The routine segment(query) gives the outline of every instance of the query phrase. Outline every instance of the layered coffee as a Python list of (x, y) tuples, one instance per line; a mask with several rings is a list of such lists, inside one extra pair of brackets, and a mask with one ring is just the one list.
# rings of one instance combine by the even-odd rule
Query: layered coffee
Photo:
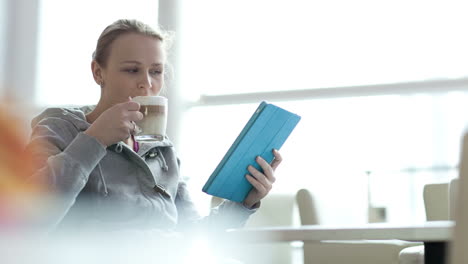
[(135, 122), (137, 126), (135, 133), (135, 139), (139, 141), (162, 141), (165, 137), (167, 121), (167, 98), (160, 96), (139, 96), (132, 99), (140, 104), (140, 111), (143, 115), (143, 119), (139, 121)]

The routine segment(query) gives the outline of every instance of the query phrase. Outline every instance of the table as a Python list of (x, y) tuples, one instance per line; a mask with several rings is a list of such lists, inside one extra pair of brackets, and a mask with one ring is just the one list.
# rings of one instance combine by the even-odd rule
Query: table
[(406, 225), (402, 225), (383, 223), (344, 227), (340, 227), (321, 225), (315, 225), (295, 227), (275, 227), (234, 229), (228, 230), (226, 235), (232, 239), (255, 243), (260, 242), (290, 242), (294, 241), (313, 242), (318, 242), (328, 240), (379, 240), (396, 239), (401, 240), (423, 242), (425, 247), (425, 264), (444, 263), (447, 243), (452, 239), (452, 235), (454, 224), (452, 221), (434, 221), (418, 224)]

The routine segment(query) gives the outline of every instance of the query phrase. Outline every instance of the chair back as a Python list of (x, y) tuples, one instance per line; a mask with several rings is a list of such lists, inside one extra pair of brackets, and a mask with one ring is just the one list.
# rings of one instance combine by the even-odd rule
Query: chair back
[(449, 183), (436, 183), (434, 184), (426, 184), (424, 187), (423, 194), (424, 202), (426, 213), (426, 221), (444, 221), (449, 220)]
[(296, 194), (296, 200), (298, 207), (300, 216), (301, 224), (302, 225), (315, 225), (319, 224), (315, 202), (312, 195), (310, 191), (306, 189), (300, 189)]
[(446, 263), (457, 264), (467, 263), (468, 257), (468, 250), (465, 249), (468, 245), (468, 133), (464, 135), (462, 142), (459, 169), (458, 191), (456, 189), (457, 196), (455, 204), (456, 208), (454, 214), (456, 224), (454, 229), (452, 242), (449, 249), (449, 261)]
[(455, 219), (456, 205), (458, 194), (458, 188), (459, 180), (458, 178), (454, 178), (450, 181), (449, 190), (449, 218), (450, 220), (454, 220)]

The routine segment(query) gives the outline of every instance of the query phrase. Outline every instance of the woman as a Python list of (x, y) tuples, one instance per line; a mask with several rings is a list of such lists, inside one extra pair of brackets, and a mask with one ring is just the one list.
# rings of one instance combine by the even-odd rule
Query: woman
[(104, 30), (98, 40), (91, 66), (94, 79), (101, 88), (101, 97), (95, 108), (65, 109), (54, 108), (48, 109), (33, 120), (33, 133), (29, 147), (41, 165), (33, 176), (47, 181), (53, 193), (59, 198), (55, 204), (54, 211), (48, 214), (47, 222), (51, 227), (92, 228), (106, 228), (111, 230), (129, 228), (147, 228), (168, 230), (178, 228), (188, 228), (208, 225), (223, 228), (242, 226), (259, 205), (261, 199), (267, 195), (275, 180), (274, 171), (281, 162), (281, 155), (274, 150), (275, 159), (270, 165), (260, 158), (255, 161), (263, 168), (264, 174), (251, 166), (246, 178), (254, 187), (242, 204), (228, 201), (213, 209), (208, 217), (201, 218), (196, 212), (187, 191), (186, 185), (180, 178), (178, 160), (171, 142), (167, 138), (161, 142), (147, 143), (136, 143), (133, 138), (134, 122), (143, 118), (139, 110), (140, 105), (130, 99), (136, 96), (149, 95), (158, 95), (164, 85), (164, 74), (166, 62), (166, 39), (163, 33), (154, 30), (142, 23), (134, 20), (118, 20)]

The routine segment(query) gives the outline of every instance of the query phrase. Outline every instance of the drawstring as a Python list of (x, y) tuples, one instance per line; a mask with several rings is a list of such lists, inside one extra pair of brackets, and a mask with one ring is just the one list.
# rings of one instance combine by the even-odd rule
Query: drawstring
[[(157, 158), (161, 166), (161, 167), (164, 171), (168, 171), (168, 167), (164, 157), (160, 149), (161, 148), (155, 148), (156, 150), (155, 152), (154, 150), (148, 153), (148, 155), (151, 159), (152, 158), (155, 156), (157, 156)], [(115, 146), (115, 150), (117, 153), (121, 153), (123, 148), (122, 142), (120, 142)], [(139, 149), (139, 144), (138, 147)], [(136, 151), (138, 151), (137, 149)]]
[(121, 153), (123, 149), (123, 147), (122, 142), (121, 142), (117, 143), (117, 145), (115, 146), (115, 150), (117, 153)]
[(106, 196), (108, 195), (108, 191), (107, 187), (102, 171), (100, 163), (98, 163), (98, 169), (100, 176), (100, 178), (102, 182), (104, 189), (104, 195)]
[(168, 167), (164, 157), (160, 149), (161, 148), (154, 148), (146, 154), (146, 157), (149, 158), (155, 158), (155, 156), (160, 164), (160, 166), (164, 171), (168, 171)]
[[(131, 135), (131, 136), (133, 140), (133, 150), (136, 152), (140, 151), (139, 150), (139, 143), (135, 140), (133, 135)], [(115, 151), (118, 153), (121, 153), (123, 148), (122, 142), (118, 142), (115, 147)]]
[[(98, 170), (100, 177), (101, 182), (102, 182), (104, 189), (104, 195), (107, 196), (108, 196), (108, 190), (107, 185), (105, 181), (104, 177), (100, 163), (98, 163)], [(114, 148), (117, 153), (121, 153), (123, 149), (123, 147), (122, 142), (120, 142), (116, 144)]]
[(158, 159), (160, 163), (161, 167), (164, 171), (168, 171), (168, 167), (163, 155), (162, 154), (161, 150), (159, 149), (161, 148), (156, 148), (156, 150), (158, 153)]

